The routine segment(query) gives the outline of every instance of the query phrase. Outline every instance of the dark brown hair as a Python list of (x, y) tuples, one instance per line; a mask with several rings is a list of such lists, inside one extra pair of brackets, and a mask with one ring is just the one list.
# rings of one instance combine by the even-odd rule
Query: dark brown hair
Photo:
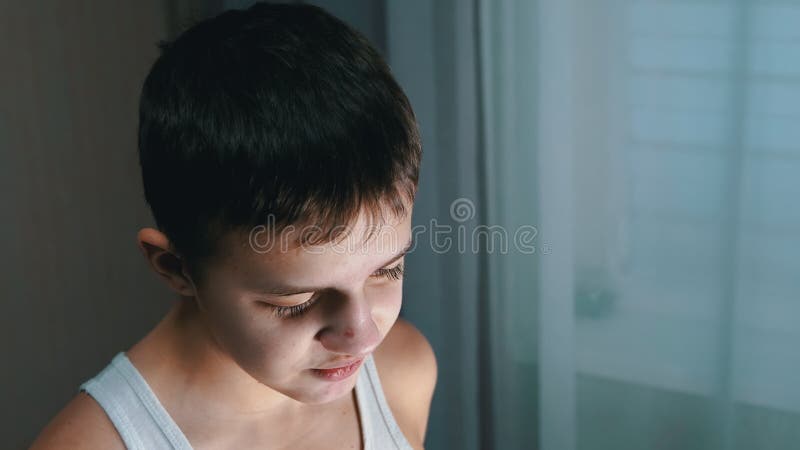
[(316, 236), (319, 241), (334, 239), (330, 232), (352, 222), (365, 210), (377, 221), (387, 212), (401, 218), (415, 198), (421, 157), (419, 132), (410, 104), (379, 53), (358, 32), (318, 7), (307, 5), (257, 4), (246, 10), (232, 10), (196, 24), (169, 43), (160, 43), (161, 52), (145, 81), (140, 99), (139, 152), (145, 195), (158, 227), (168, 236), (178, 254), (194, 262), (216, 255), (221, 238), (231, 231), (242, 232), (267, 223), (270, 215), (276, 232), (288, 225), (313, 225), (324, 231)]

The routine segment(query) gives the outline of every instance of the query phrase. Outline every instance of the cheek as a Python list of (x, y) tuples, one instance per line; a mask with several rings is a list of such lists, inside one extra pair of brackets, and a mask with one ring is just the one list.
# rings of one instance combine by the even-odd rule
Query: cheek
[(266, 378), (279, 377), (288, 370), (303, 364), (300, 360), (313, 336), (312, 328), (301, 321), (283, 323), (271, 317), (272, 312), (266, 307), (262, 307), (245, 301), (235, 302), (229, 301), (225, 306), (209, 307), (207, 314), (207, 319), (215, 340), (222, 350), (232, 358), (237, 364), (250, 373), (257, 373)]
[(374, 322), (381, 334), (384, 338), (397, 319), (402, 305), (402, 282), (396, 282), (378, 289), (371, 295), (373, 299), (372, 303), (373, 307), (372, 313)]

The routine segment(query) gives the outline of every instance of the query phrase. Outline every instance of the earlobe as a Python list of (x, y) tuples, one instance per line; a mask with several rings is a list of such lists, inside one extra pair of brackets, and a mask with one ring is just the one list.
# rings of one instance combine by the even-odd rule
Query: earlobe
[(168, 238), (161, 231), (151, 228), (143, 228), (137, 234), (137, 244), (149, 267), (166, 282), (171, 289), (182, 296), (194, 296), (195, 292), (193, 284), (186, 274), (186, 270), (183, 259), (173, 251)]

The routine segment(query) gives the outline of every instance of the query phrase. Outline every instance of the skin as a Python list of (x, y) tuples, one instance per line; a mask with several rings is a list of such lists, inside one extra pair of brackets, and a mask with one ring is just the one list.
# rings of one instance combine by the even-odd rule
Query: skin
[[(394, 268), (405, 263), (401, 253), (411, 238), (411, 213), (383, 224), (369, 241), (362, 240), (369, 225), (363, 214), (343, 242), (298, 247), (290, 245), (298, 235), (293, 231), (282, 232), (276, 245), (255, 252), (244, 235), (229, 235), (222, 244), (226, 251), (206, 267), (202, 280), (193, 280), (179, 256), (172, 252), (168, 238), (156, 229), (146, 228), (137, 233), (139, 246), (149, 265), (179, 297), (169, 314), (145, 337), (126, 353), (195, 448), (360, 448), (360, 432), (353, 392), (358, 373), (334, 383), (314, 374), (314, 369), (340, 366), (343, 360), (373, 355), (388, 403), (404, 435), (415, 448), (422, 448), (437, 371), (435, 358), (427, 339), (409, 323), (398, 319), (402, 298), (402, 280), (383, 276), (380, 270)], [(93, 399), (83, 392), (58, 414), (34, 443), (33, 448), (124, 448), (113, 426)], [(273, 307), (300, 305), (311, 298), (313, 305), (297, 317), (278, 317)], [(284, 285), (306, 288), (288, 296), (269, 293)]]

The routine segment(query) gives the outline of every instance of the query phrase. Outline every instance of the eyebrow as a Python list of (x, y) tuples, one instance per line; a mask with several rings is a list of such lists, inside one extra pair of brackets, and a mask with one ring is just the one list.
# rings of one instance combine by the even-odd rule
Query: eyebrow
[[(263, 290), (262, 292), (269, 295), (282, 296), (288, 296), (315, 291), (323, 289), (322, 287), (300, 287), (288, 285), (274, 285)], [(402, 250), (385, 262), (377, 267), (375, 271), (392, 263), (398, 260), (407, 254), (413, 246), (413, 236), (407, 243)]]

